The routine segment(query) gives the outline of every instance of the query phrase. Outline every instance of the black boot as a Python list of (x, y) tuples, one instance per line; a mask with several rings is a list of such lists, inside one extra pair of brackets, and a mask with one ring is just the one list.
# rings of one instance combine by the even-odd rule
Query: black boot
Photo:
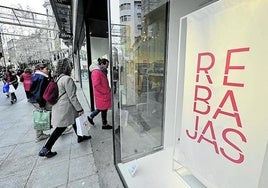
[(85, 140), (91, 139), (91, 136), (78, 136), (77, 142), (79, 143), (84, 141)]
[(58, 152), (51, 152), (51, 150), (49, 150), (45, 147), (42, 147), (42, 148), (39, 153), (39, 156), (43, 157), (44, 156), (48, 158), (50, 158), (58, 154), (56, 153)]
[(104, 125), (103, 124), (102, 129), (112, 129), (112, 126), (108, 124)]

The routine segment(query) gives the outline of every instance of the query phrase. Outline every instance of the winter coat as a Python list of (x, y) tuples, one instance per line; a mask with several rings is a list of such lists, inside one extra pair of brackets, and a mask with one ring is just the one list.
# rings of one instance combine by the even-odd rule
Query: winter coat
[(31, 101), (34, 102), (36, 101), (39, 105), (40, 107), (44, 107), (46, 106), (46, 102), (43, 97), (43, 94), (46, 88), (50, 81), (50, 80), (49, 76), (40, 71), (36, 71), (32, 79), (32, 84), (30, 90), (31, 95), (30, 98)]
[(94, 97), (96, 109), (102, 110), (106, 110), (110, 108), (112, 104), (111, 97), (111, 91), (107, 77), (103, 70), (101, 70), (100, 66), (96, 65), (97, 64), (92, 64), (90, 67), (92, 81)]
[(70, 76), (64, 75), (65, 76), (60, 75), (59, 77), (60, 77), (57, 82), (59, 90), (59, 96), (61, 96), (56, 104), (52, 106), (52, 114), (51, 125), (55, 126), (56, 127), (66, 127), (75, 123), (75, 118), (78, 117), (78, 112), (82, 111), (83, 110), (81, 105), (79, 101), (78, 100), (76, 93), (77, 89), (75, 84), (73, 80)]
[(8, 72), (7, 70), (6, 76), (4, 80), (10, 85), (12, 84), (15, 89), (17, 89), (18, 85), (18, 80), (16, 72), (14, 71), (9, 70)]
[(31, 86), (32, 82), (33, 74), (27, 73), (22, 73), (20, 77), (20, 81), (24, 83), (23, 84), (25, 91), (30, 91)]

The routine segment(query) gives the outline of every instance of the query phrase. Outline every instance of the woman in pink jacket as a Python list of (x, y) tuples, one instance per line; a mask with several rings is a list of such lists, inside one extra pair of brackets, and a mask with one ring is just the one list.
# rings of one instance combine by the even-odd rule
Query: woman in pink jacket
[(102, 122), (102, 129), (112, 129), (112, 126), (108, 124), (107, 117), (107, 112), (109, 108), (110, 108), (112, 104), (111, 99), (111, 90), (107, 77), (107, 70), (109, 65), (109, 61), (106, 59), (100, 59), (99, 57), (98, 61), (98, 65), (94, 64), (93, 63), (90, 67), (92, 81), (94, 97), (96, 109), (95, 110), (91, 112), (90, 116), (88, 116), (88, 119), (91, 124), (94, 125), (93, 118), (101, 112)]
[(32, 76), (33, 78), (32, 70), (29, 68), (25, 68), (24, 71), (24, 73), (20, 75), (20, 81), (23, 82), (24, 89), (26, 94), (26, 96), (29, 102), (30, 94), (30, 90), (32, 82)]

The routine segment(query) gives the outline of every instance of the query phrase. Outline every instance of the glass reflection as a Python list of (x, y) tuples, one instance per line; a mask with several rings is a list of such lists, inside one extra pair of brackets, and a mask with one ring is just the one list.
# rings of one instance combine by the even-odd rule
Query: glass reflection
[(165, 81), (165, 61), (166, 45), (167, 5), (166, 1), (152, 0), (137, 1), (131, 0), (119, 1), (119, 6), (120, 24), (112, 23), (112, 39), (113, 65), (118, 71), (118, 83), (117, 81), (118, 90), (114, 94), (114, 114), (116, 162), (124, 162), (152, 152), (157, 149), (162, 148), (163, 144), (163, 117), (164, 119), (163, 109)]
[(87, 55), (87, 49), (86, 38), (85, 38), (83, 43), (79, 52), (80, 63), (81, 77), (82, 89), (87, 99), (89, 99), (90, 98), (89, 93), (89, 82), (87, 64), (88, 64)]

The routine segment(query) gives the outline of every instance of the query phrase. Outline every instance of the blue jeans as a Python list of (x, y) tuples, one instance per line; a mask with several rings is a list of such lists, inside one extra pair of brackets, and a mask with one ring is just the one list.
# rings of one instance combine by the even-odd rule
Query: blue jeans
[(107, 111), (109, 110), (105, 109), (107, 110), (103, 110), (95, 109), (95, 110), (91, 112), (90, 117), (92, 119), (96, 116), (101, 112), (101, 116), (103, 125), (107, 125), (108, 121), (107, 120)]

